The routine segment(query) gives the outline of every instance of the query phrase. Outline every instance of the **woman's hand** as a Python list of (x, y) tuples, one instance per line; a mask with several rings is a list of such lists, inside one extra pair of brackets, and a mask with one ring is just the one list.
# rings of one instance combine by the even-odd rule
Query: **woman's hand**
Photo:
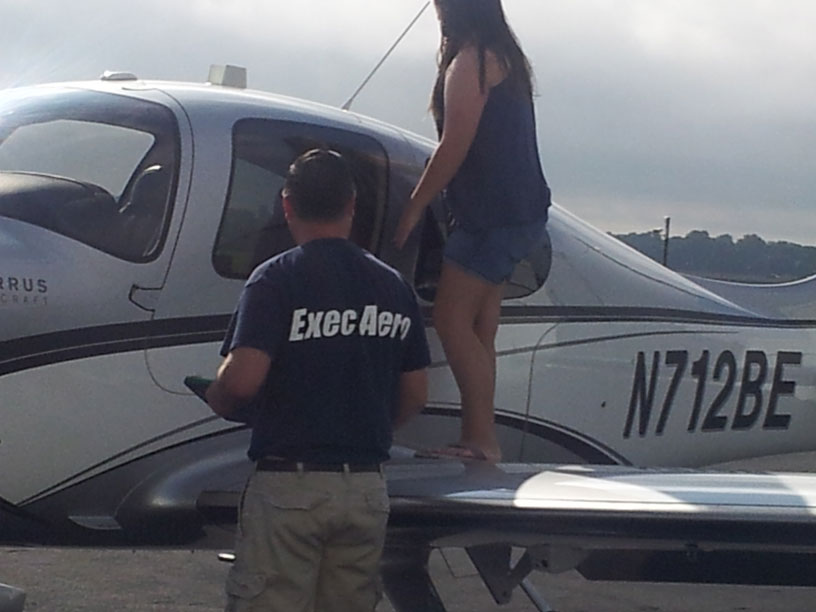
[(403, 211), (396, 230), (393, 241), (395, 245), (398, 249), (402, 249), (409, 236), (421, 219), (424, 207), (418, 207), (412, 199)]

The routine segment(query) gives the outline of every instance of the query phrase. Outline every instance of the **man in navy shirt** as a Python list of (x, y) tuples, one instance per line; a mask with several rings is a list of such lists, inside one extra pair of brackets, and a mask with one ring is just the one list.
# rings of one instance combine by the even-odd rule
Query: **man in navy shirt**
[(411, 286), (395, 271), (349, 241), (355, 198), (353, 178), (345, 161), (334, 151), (312, 150), (299, 157), (290, 167), (282, 194), (286, 220), (298, 246), (261, 264), (248, 279), (221, 350), (225, 357), (214, 383), (207, 389), (207, 401), (218, 415), (233, 418), (248, 410), (253, 433), (248, 455), (257, 465), (243, 496), (236, 546), (236, 560), (227, 578), (228, 612), (372, 611), (379, 600), (378, 565), (384, 542), (389, 505), (381, 463), (388, 459), (393, 430), (422, 409), (427, 397), (427, 366), (430, 360), (423, 321)]

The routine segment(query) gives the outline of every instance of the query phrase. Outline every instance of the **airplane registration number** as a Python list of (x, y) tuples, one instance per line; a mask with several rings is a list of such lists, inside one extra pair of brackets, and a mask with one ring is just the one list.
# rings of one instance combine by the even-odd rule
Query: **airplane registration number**
[[(645, 352), (639, 352), (636, 359), (631, 396), (623, 434), (623, 438), (630, 438), (635, 432), (642, 437), (648, 435), (653, 422), (655, 435), (662, 435), (673, 411), (679, 408), (678, 393), (682, 382), (690, 378), (694, 385), (693, 397), (683, 394), (684, 398), (688, 397), (688, 411), (687, 432), (712, 432), (727, 430), (748, 430), (759, 426), (767, 430), (789, 429), (792, 416), (779, 410), (779, 399), (794, 394), (797, 381), (790, 379), (790, 370), (802, 363), (802, 352), (779, 351), (772, 372), (765, 351), (749, 350), (739, 357), (727, 349), (715, 357), (706, 349), (695, 359), (685, 350), (655, 351), (649, 360)], [(661, 403), (657, 390), (663, 368), (668, 369), (670, 379)], [(719, 384), (715, 393), (706, 393), (707, 387), (712, 381)], [(736, 395), (736, 402), (731, 401)]]

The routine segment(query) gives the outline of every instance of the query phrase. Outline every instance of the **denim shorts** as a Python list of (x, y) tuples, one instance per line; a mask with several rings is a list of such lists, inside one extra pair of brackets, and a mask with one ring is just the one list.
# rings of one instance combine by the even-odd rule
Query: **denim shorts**
[(543, 237), (546, 219), (528, 224), (497, 227), (473, 232), (464, 230), (460, 227), (455, 227), (445, 243), (444, 258), (492, 284), (498, 285), (509, 279), (517, 263), (526, 257)]

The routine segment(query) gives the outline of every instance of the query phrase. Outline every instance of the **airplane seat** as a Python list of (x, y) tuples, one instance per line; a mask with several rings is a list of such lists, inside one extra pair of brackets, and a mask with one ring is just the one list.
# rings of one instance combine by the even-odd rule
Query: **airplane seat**
[(120, 249), (128, 256), (140, 259), (149, 256), (156, 247), (162, 232), (168, 196), (170, 174), (162, 165), (156, 164), (146, 167), (134, 182), (129, 196), (119, 209), (120, 216), (123, 221), (123, 240)]
[(229, 276), (244, 276), (251, 272), (257, 235), (262, 222), (254, 211), (236, 206), (230, 208), (228, 212), (222, 219), (213, 256), (213, 263), (218, 271)]
[(414, 281), (416, 292), (422, 299), (430, 302), (434, 301), (438, 282), (441, 275), (445, 237), (432, 209), (427, 209), (422, 222), (422, 230), (415, 270)]
[(0, 172), (0, 215), (42, 227), (82, 241), (93, 246), (106, 244), (105, 237), (111, 223), (111, 217), (115, 220), (117, 207), (113, 196), (101, 186), (61, 177), (34, 173)]
[(372, 250), (375, 245), (371, 243), (375, 233), (375, 221), (377, 217), (377, 202), (381, 199), (377, 197), (376, 190), (372, 177), (359, 170), (355, 175), (355, 181), (357, 189), (356, 209), (349, 238), (352, 242), (365, 249)]
[(290, 232), (285, 217), (280, 194), (278, 194), (273, 203), (270, 216), (257, 235), (252, 261), (253, 268), (273, 256), (295, 246), (295, 241)]

